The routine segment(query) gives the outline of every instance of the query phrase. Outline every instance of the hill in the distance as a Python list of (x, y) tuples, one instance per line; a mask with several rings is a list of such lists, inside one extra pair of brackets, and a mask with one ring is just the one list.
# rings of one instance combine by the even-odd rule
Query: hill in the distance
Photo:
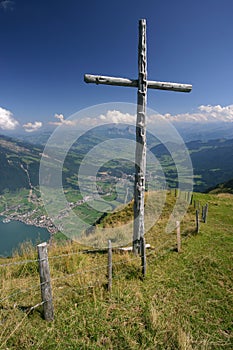
[(233, 194), (233, 179), (230, 179), (230, 180), (224, 183), (218, 184), (218, 185), (214, 187), (209, 189), (208, 192), (213, 194), (224, 193), (229, 193)]
[[(227, 181), (233, 177), (233, 139), (218, 139), (216, 140), (201, 141), (201, 140), (187, 142), (186, 146), (189, 151), (193, 167), (194, 175), (195, 179), (194, 190), (200, 192), (205, 192), (208, 188), (213, 187), (220, 183)], [(172, 170), (168, 168), (175, 168), (174, 162), (167, 149), (169, 144), (169, 149), (174, 149), (178, 154), (180, 146), (172, 143), (163, 145), (162, 144), (154, 146), (151, 150), (159, 160), (162, 165), (165, 164), (164, 169), (165, 174)], [(182, 162), (182, 152), (179, 160)]]
[[(1, 175), (0, 188), (0, 194), (6, 189), (13, 191), (22, 188), (29, 188), (39, 184), (39, 168), (41, 155), (43, 151), (44, 146), (31, 143), (4, 136), (0, 136), (0, 171)], [(218, 139), (205, 141), (200, 140), (187, 142), (186, 145), (190, 153), (191, 160), (193, 165), (195, 182), (194, 190), (203, 192), (210, 188), (227, 181), (233, 177), (233, 164), (232, 160), (233, 152), (233, 139)], [(100, 144), (104, 141), (110, 139), (125, 138), (134, 139), (133, 131), (127, 127), (119, 129), (115, 127), (103, 130), (92, 130), (81, 138), (79, 142), (74, 144), (68, 153), (64, 165), (63, 183), (65, 187), (70, 186), (77, 189), (77, 174), (79, 165), (85, 154), (91, 150), (96, 145)], [(148, 146), (158, 159), (166, 176), (166, 181), (170, 187), (177, 187), (177, 179), (176, 168), (173, 160), (167, 149), (167, 144), (163, 145), (158, 143), (148, 135)], [(134, 175), (134, 166), (128, 162), (120, 163), (118, 162), (106, 164), (103, 163), (102, 172), (109, 171), (117, 177), (121, 177), (122, 173)], [(169, 144), (169, 149), (173, 149), (176, 154), (179, 153), (179, 144)], [(182, 165), (182, 155), (180, 161)], [(42, 136), (41, 140), (45, 140)]]
[(20, 188), (30, 188), (30, 186), (35, 186), (38, 184), (39, 170), (39, 163), (41, 155), (43, 149), (41, 146), (37, 146), (5, 136), (1, 135), (0, 138), (0, 171), (1, 175), (0, 186), (0, 193), (7, 189), (11, 191), (16, 190)]

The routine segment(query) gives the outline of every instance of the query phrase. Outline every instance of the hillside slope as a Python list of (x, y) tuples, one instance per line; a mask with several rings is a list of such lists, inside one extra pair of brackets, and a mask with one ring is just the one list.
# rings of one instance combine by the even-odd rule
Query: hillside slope
[[(218, 140), (199, 141), (201, 140), (187, 142), (186, 146), (189, 151), (192, 163), (194, 176), (195, 179), (194, 190), (200, 192), (206, 191), (208, 188), (213, 187), (220, 183), (227, 181), (233, 177), (233, 164), (232, 160), (233, 154), (233, 140), (217, 139)], [(169, 143), (164, 145), (159, 145), (152, 147), (151, 151), (156, 155), (163, 167), (164, 173), (169, 177), (170, 175), (169, 170), (175, 174), (175, 165), (167, 149), (169, 145), (169, 149), (173, 149), (182, 165), (182, 147), (172, 143)], [(178, 181), (175, 177), (172, 181)], [(177, 186), (174, 182), (175, 187)]]
[[(7, 188), (12, 191), (22, 188), (30, 188), (29, 178), (32, 185), (36, 187), (39, 183), (39, 172), (40, 160), (44, 146), (31, 144), (26, 142), (0, 135), (0, 171), (1, 175), (0, 188), (0, 194)], [(233, 164), (232, 160), (233, 152), (233, 140), (219, 139), (218, 140), (200, 141), (191, 141), (186, 144), (189, 151), (192, 162), (194, 174), (194, 190), (202, 192), (208, 189), (231, 179), (233, 175)], [(108, 139), (119, 138), (125, 138), (134, 139), (132, 131), (127, 128), (122, 130), (115, 127), (105, 130), (91, 130), (73, 145), (66, 156), (63, 169), (63, 185), (78, 190), (78, 186), (77, 175), (80, 163), (86, 154), (97, 145), (101, 144)], [(185, 167), (183, 163), (182, 147), (171, 142), (166, 144), (158, 144), (154, 146), (155, 140), (148, 134), (148, 146), (160, 162), (161, 166), (166, 177), (166, 180), (170, 187), (177, 187), (177, 166), (168, 151), (167, 147), (173, 151), (180, 164), (180, 168)], [(106, 172), (113, 177), (121, 178), (123, 174), (134, 175), (134, 166), (131, 162), (114, 159), (105, 163), (103, 162), (100, 172)], [(53, 170), (53, 166), (51, 166), (51, 173)]]
[(233, 179), (230, 180), (224, 183), (218, 184), (218, 185), (214, 187), (209, 189), (208, 192), (213, 194), (224, 193), (228, 193), (233, 194)]
[[(36, 308), (29, 316), (26, 312), (31, 306), (40, 302), (40, 294), (39, 287), (33, 287), (39, 284), (37, 262), (32, 262), (1, 267), (1, 312), (0, 349), (133, 349), (160, 350), (183, 349), (197, 350), (212, 349), (232, 349), (233, 342), (232, 333), (232, 249), (233, 203), (231, 195), (209, 195), (195, 194), (194, 198), (200, 205), (209, 204), (209, 216), (206, 224), (202, 223), (199, 235), (195, 233), (195, 209), (191, 206), (181, 225), (182, 239), (182, 253), (176, 253), (176, 233), (163, 233), (166, 223), (175, 199), (173, 194), (168, 194), (162, 217), (146, 235), (146, 239), (154, 248), (147, 252), (148, 272), (144, 281), (141, 277), (140, 259), (128, 253), (121, 254), (115, 250), (113, 254), (113, 285), (111, 294), (106, 289), (107, 255), (102, 253), (83, 254), (79, 245), (73, 244), (50, 247), (49, 256), (55, 311), (55, 319), (53, 323), (46, 323), (41, 317), (40, 308)], [(23, 261), (36, 258), (36, 252), (27, 245), (20, 256), (5, 260), (0, 260), (0, 264)]]
[(38, 185), (39, 179), (39, 165), (41, 154), (43, 150), (41, 146), (32, 146), (31, 144), (27, 143), (11, 138), (0, 135), (0, 171), (1, 175), (0, 188), (0, 193), (7, 189), (11, 191), (17, 190), (21, 188), (25, 188), (29, 189), (31, 185), (34, 186)]

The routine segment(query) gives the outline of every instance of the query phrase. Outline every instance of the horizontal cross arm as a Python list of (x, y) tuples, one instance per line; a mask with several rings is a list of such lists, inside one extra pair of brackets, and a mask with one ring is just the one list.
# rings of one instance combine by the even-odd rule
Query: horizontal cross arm
[(95, 75), (85, 74), (84, 77), (84, 81), (87, 83), (92, 83), (108, 85), (122, 86), (133, 87), (138, 87), (138, 80), (133, 80), (126, 78), (121, 78), (106, 76), (99, 76)]
[(147, 87), (153, 89), (165, 90), (181, 92), (191, 92), (192, 88), (192, 85), (188, 84), (177, 83), (167, 82), (148, 81), (147, 81)]
[[(109, 85), (119, 86), (134, 87), (138, 87), (138, 80), (134, 80), (126, 78), (122, 78), (105, 76), (99, 76), (95, 75), (85, 74), (84, 77), (84, 81), (87, 83), (91, 83)], [(167, 82), (147, 81), (147, 88), (163, 90), (177, 91), (180, 92), (190, 92), (192, 89), (192, 85), (188, 84), (175, 83)]]

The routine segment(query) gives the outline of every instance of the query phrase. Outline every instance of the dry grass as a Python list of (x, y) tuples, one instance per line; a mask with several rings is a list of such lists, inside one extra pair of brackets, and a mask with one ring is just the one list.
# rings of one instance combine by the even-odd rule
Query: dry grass
[[(231, 197), (195, 194), (196, 199), (203, 205), (208, 201), (209, 205), (208, 224), (201, 224), (201, 232), (195, 236), (194, 208), (190, 207), (181, 225), (182, 239), (182, 253), (176, 253), (176, 236), (174, 232), (168, 234), (164, 233), (169, 214), (174, 204), (174, 195), (170, 194), (167, 198), (167, 203), (160, 218), (154, 227), (149, 230), (146, 236), (147, 241), (155, 248), (147, 252), (148, 272), (144, 281), (141, 275), (140, 260), (129, 253), (113, 252), (113, 286), (111, 294), (107, 291), (106, 285), (107, 255), (101, 252), (93, 254), (83, 253), (79, 245), (67, 242), (63, 246), (55, 245), (49, 249), (50, 263), (55, 312), (55, 321), (49, 324), (43, 320), (40, 307), (27, 314), (28, 308), (40, 302), (40, 287), (21, 293), (22, 289), (30, 288), (39, 283), (37, 262), (1, 268), (1, 299), (12, 293), (20, 293), (0, 302), (0, 320), (1, 324), (0, 337), (0, 349), (130, 349), (193, 350), (232, 349), (232, 247), (233, 203)], [(28, 246), (11, 259), (1, 259), (0, 264), (8, 262), (37, 258), (35, 248)]]

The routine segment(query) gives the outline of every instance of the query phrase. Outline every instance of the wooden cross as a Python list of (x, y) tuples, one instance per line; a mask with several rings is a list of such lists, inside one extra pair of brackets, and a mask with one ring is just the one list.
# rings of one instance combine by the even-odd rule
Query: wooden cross
[(133, 245), (133, 251), (138, 254), (145, 247), (144, 232), (144, 202), (145, 184), (146, 162), (146, 112), (147, 88), (183, 92), (190, 92), (192, 89), (192, 85), (164, 82), (151, 81), (147, 80), (147, 68), (146, 45), (146, 20), (142, 18), (139, 22), (139, 32), (138, 55), (138, 79), (134, 80), (125, 78), (112, 77), (106, 76), (100, 76), (85, 74), (83, 79), (87, 83), (92, 83), (108, 85), (132, 87), (138, 87), (137, 98), (137, 110), (136, 133), (135, 169), (134, 198), (134, 222)]

